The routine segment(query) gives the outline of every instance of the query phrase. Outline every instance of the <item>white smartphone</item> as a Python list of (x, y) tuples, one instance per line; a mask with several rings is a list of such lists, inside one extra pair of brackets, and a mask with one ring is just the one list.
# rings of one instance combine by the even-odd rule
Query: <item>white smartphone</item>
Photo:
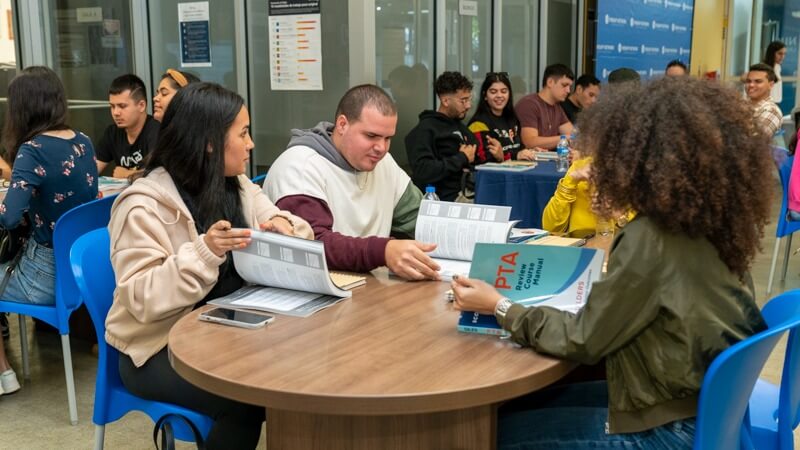
[(274, 320), (274, 316), (264, 313), (249, 311), (236, 310), (227, 308), (218, 307), (204, 312), (199, 315), (199, 320), (250, 329), (259, 328)]

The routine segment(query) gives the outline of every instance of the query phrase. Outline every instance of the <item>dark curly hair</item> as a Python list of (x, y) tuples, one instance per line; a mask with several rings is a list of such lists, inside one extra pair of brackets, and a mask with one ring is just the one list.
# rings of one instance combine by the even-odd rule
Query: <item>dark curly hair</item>
[(769, 137), (758, 131), (753, 122), (752, 109), (735, 90), (705, 80), (665, 78), (641, 86), (631, 83), (615, 86), (591, 108), (583, 112), (580, 145), (594, 156), (592, 178), (596, 190), (595, 209), (600, 216), (611, 217), (613, 213), (630, 209), (648, 217), (668, 232), (685, 234), (693, 238), (704, 237), (716, 248), (721, 259), (732, 272), (743, 279), (759, 247), (770, 208), (772, 185)]
[(434, 89), (437, 96), (441, 97), (442, 95), (453, 94), (460, 90), (466, 90), (471, 91), (473, 87), (473, 83), (466, 77), (459, 72), (451, 71), (445, 71), (435, 80)]

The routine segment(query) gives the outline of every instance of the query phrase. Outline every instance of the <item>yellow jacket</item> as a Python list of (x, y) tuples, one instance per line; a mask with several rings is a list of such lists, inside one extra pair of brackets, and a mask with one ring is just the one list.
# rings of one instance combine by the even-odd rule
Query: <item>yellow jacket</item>
[(542, 219), (543, 228), (549, 232), (568, 233), (579, 230), (586, 230), (594, 232), (596, 225), (596, 218), (591, 208), (591, 195), (589, 182), (585, 181), (576, 182), (570, 175), (575, 171), (582, 168), (591, 163), (591, 157), (574, 160), (564, 177), (559, 181), (556, 191), (544, 209)]

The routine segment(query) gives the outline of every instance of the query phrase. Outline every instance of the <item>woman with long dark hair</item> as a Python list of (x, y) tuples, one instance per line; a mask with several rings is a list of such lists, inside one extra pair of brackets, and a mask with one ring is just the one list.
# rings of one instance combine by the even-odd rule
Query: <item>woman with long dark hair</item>
[(772, 67), (777, 79), (772, 88), (770, 96), (776, 104), (780, 104), (782, 101), (782, 90), (781, 67), (787, 53), (787, 49), (784, 43), (780, 41), (774, 41), (769, 43), (766, 49), (763, 62), (769, 66)]
[[(10, 276), (2, 298), (6, 300), (51, 305), (55, 303), (55, 264), (53, 250), (53, 233), (57, 220), (71, 208), (95, 199), (98, 194), (98, 177), (91, 140), (81, 132), (73, 130), (67, 125), (67, 103), (62, 83), (53, 71), (45, 67), (34, 66), (24, 69), (8, 86), (6, 117), (3, 132), (6, 162), (12, 166), (10, 187), (0, 207), (0, 227), (11, 229), (30, 224), (31, 233), (22, 251), (22, 255), (17, 266)], [(0, 391), (11, 392), (19, 388), (0, 343)]]
[(306, 221), (276, 208), (261, 190), (244, 175), (253, 144), (249, 132), (249, 115), (242, 98), (218, 85), (209, 83), (194, 83), (177, 92), (164, 116), (157, 144), (146, 166), (144, 175), (119, 195), (113, 207), (109, 227), (112, 245), (111, 258), (117, 280), (114, 301), (106, 320), (106, 341), (121, 352), (119, 364), (122, 381), (131, 392), (142, 397), (181, 405), (211, 416), (215, 421), (207, 440), (208, 449), (254, 448), (257, 444), (264, 419), (264, 408), (243, 404), (208, 393), (183, 380), (172, 368), (168, 360), (167, 339), (170, 328), (183, 316), (209, 300), (229, 294), (244, 284), (236, 271), (229, 251), (246, 247), (250, 241), (250, 229), (256, 228), (309, 238), (314, 236)]
[(520, 124), (515, 112), (511, 84), (506, 73), (502, 72), (489, 72), (482, 84), (480, 92), (480, 101), (475, 113), (469, 122), (468, 126), (478, 140), (479, 144), (475, 154), (475, 165), (487, 162), (499, 162), (516, 159), (523, 148), (520, 136)]
[(180, 71), (170, 68), (163, 74), (155, 92), (153, 99), (153, 118), (158, 121), (161, 122), (168, 106), (174, 96), (178, 91), (192, 83), (200, 82), (199, 78), (188, 72)]
[(590, 365), (605, 359), (607, 381), (566, 385), (531, 395), (501, 409), (497, 429), (499, 449), (550, 449), (555, 443), (564, 448), (600, 448), (679, 449), (692, 447), (698, 398), (703, 377), (714, 358), (726, 348), (766, 327), (756, 304), (749, 271), (770, 213), (772, 181), (767, 138), (753, 129), (751, 108), (736, 91), (706, 80), (666, 77), (643, 87), (629, 83), (602, 97), (593, 107), (583, 112), (579, 144), (594, 158), (590, 180), (596, 191), (595, 207), (599, 217), (614, 217), (619, 211), (634, 210), (639, 214), (618, 233), (611, 248), (606, 278), (593, 284), (584, 309), (574, 314), (546, 307), (526, 307), (511, 303), (492, 286), (482, 281), (460, 278), (453, 282), (456, 308), (494, 315), (517, 343), (557, 357)]

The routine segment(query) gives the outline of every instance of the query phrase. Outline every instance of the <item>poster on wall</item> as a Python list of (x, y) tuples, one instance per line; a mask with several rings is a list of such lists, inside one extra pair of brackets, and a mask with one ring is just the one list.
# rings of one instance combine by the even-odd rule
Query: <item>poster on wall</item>
[(615, 69), (625, 67), (636, 70), (643, 80), (663, 76), (667, 64), (673, 60), (679, 60), (690, 67), (692, 27), (694, 0), (598, 0), (596, 59), (595, 74), (602, 81), (607, 81), (608, 74)]
[(270, 85), (272, 90), (300, 90), (305, 91), (322, 90), (322, 57), (320, 0), (268, 0), (269, 20), (269, 45)]
[(121, 23), (119, 19), (104, 19), (103, 24), (101, 42), (103, 48), (123, 48), (123, 40), (121, 34)]
[(210, 42), (209, 5), (208, 1), (201, 2), (179, 3), (178, 8), (179, 31), (180, 37), (181, 59), (181, 67), (211, 67)]

